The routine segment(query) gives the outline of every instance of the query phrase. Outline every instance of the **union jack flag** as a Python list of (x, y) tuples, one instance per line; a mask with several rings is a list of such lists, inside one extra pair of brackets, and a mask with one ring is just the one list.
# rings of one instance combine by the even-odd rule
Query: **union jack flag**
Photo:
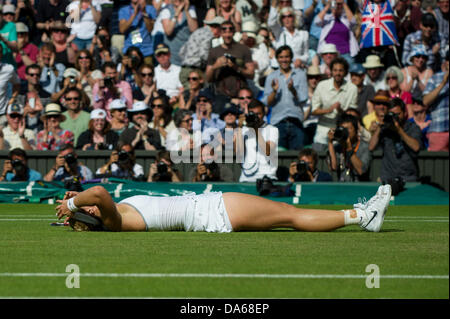
[(395, 45), (399, 45), (395, 27), (393, 10), (388, 0), (384, 1), (383, 3), (377, 4), (370, 1), (366, 0), (362, 16), (361, 39), (360, 48), (366, 48), (378, 46)]

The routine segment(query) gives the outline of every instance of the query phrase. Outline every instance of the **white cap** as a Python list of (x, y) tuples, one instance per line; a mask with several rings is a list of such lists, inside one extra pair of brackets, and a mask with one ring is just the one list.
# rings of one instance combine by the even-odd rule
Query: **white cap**
[(110, 110), (119, 109), (127, 108), (127, 106), (125, 102), (120, 99), (115, 99), (109, 104), (109, 108)]
[(63, 76), (64, 78), (71, 77), (79, 77), (80, 74), (79, 71), (74, 68), (68, 68), (64, 71)]
[(138, 112), (147, 111), (148, 109), (148, 108), (147, 104), (143, 101), (137, 101), (133, 103), (132, 108), (127, 111), (132, 113), (134, 112)]
[(93, 72), (92, 70), (91, 76), (94, 80), (101, 79), (103, 79), (103, 75), (101, 71), (99, 70), (94, 70)]
[(7, 4), (2, 7), (2, 12), (3, 14), (8, 13), (15, 13), (16, 8), (15, 7), (13, 4)]
[(106, 117), (106, 111), (102, 109), (95, 109), (91, 111), (90, 116), (91, 119), (105, 119)]
[(22, 105), (21, 105), (17, 103), (13, 103), (13, 104), (8, 105), (6, 114), (7, 112), (8, 116), (10, 114), (15, 113), (23, 115), (24, 111)]

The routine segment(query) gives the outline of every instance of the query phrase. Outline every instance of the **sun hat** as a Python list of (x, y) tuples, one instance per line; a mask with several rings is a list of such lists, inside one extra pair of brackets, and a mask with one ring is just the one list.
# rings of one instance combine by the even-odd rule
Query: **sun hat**
[(66, 119), (66, 117), (62, 114), (60, 105), (56, 103), (50, 103), (45, 106), (44, 113), (40, 118), (43, 122), (48, 116), (55, 115), (59, 115), (59, 116), (61, 119), (61, 121), (65, 121)]
[(384, 67), (384, 66), (380, 61), (380, 57), (376, 55), (370, 55), (368, 56), (367, 56), (364, 64), (362, 65), (365, 69), (378, 68)]
[(207, 25), (220, 25), (226, 20), (221, 16), (217, 16), (215, 17), (211, 20), (203, 20), (203, 23)]
[(229, 114), (233, 114), (237, 116), (238, 116), (243, 113), (242, 112), (237, 105), (236, 105), (232, 103), (227, 103), (227, 105), (226, 103), (223, 111), (222, 111), (220, 115), (220, 119), (223, 120), (226, 115)]
[(326, 43), (321, 47), (320, 54), (331, 53), (339, 54), (335, 45), (331, 43)]
[(74, 68), (68, 68), (64, 70), (63, 76), (64, 78), (71, 77), (78, 77), (80, 76), (80, 72)]
[(412, 65), (412, 61), (414, 57), (421, 56), (425, 56), (427, 60), (429, 59), (428, 54), (423, 44), (419, 45), (417, 45), (413, 47), (413, 49), (409, 55), (407, 60), (408, 64)]
[(126, 103), (123, 100), (119, 99), (114, 99), (109, 105), (109, 107), (110, 111), (118, 109), (126, 109), (127, 107)]
[(17, 22), (15, 23), (16, 25), (16, 32), (19, 33), (28, 33), (29, 31), (29, 29), (27, 25), (22, 22)]
[(314, 65), (310, 66), (309, 66), (307, 70), (307, 76), (315, 76), (322, 75), (320, 71), (320, 68), (317, 66), (312, 66)]
[(390, 97), (388, 92), (386, 91), (381, 90), (377, 91), (373, 99), (369, 101), (375, 104), (380, 104), (389, 105), (391, 102), (391, 97)]

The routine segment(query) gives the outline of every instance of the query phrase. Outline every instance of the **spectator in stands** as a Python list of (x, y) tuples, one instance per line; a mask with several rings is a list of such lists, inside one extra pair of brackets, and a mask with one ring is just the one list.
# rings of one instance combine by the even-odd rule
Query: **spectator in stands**
[(88, 125), (88, 129), (81, 134), (75, 147), (84, 151), (87, 150), (113, 150), (117, 145), (119, 137), (114, 131), (110, 130), (110, 124), (106, 120), (106, 111), (99, 109), (94, 109), (90, 114), (90, 120)]
[(65, 121), (61, 122), (60, 126), (64, 129), (71, 131), (74, 135), (74, 145), (78, 145), (78, 141), (79, 137), (82, 133), (88, 129), (90, 117), (90, 113), (83, 110), (81, 98), (82, 94), (78, 88), (70, 88), (65, 92), (64, 99), (65, 103), (66, 111), (62, 113), (65, 117)]
[(43, 89), (49, 93), (54, 94), (61, 90), (61, 86), (63, 83), (63, 75), (66, 68), (64, 64), (58, 63), (55, 62), (56, 55), (55, 46), (50, 43), (44, 43), (40, 48), (39, 55), (37, 60), (37, 64), (41, 67), (41, 72), (40, 83)]
[[(220, 131), (221, 135), (220, 136), (223, 148), (225, 148), (225, 151), (228, 152), (232, 150), (234, 154), (237, 132), (236, 128), (244, 122), (245, 118), (244, 112), (241, 111), (238, 105), (232, 104), (231, 103), (226, 105), (223, 112), (220, 115), (220, 119), (225, 122), (225, 127)], [(227, 143), (231, 143), (232, 140), (233, 144), (225, 144)], [(239, 125), (238, 122), (238, 117), (239, 119)]]
[(407, 112), (407, 117), (410, 118), (412, 117), (412, 97), (411, 93), (407, 91), (403, 91), (400, 86), (403, 81), (403, 74), (400, 68), (396, 66), (390, 66), (385, 72), (385, 80), (389, 94), (390, 94), (391, 98), (397, 98), (395, 97), (401, 98), (404, 102), (406, 106)]
[(446, 48), (449, 44), (449, 23), (448, 19), (449, 15), (449, 0), (436, 0), (438, 8), (433, 9), (433, 13), (436, 19), (438, 28), (437, 28), (439, 35), (441, 38), (441, 49)]
[(55, 93), (51, 96), (52, 101), (63, 104), (62, 98), (64, 97), (66, 91), (71, 88), (79, 88), (81, 95), (81, 101), (84, 108), (89, 109), (90, 102), (89, 98), (85, 92), (81, 83), (80, 72), (74, 68), (71, 67), (64, 70), (63, 76), (64, 80), (63, 81), (63, 86), (61, 90)]
[(70, 30), (63, 22), (58, 20), (53, 23), (50, 30), (51, 37), (50, 42), (54, 45), (55, 49), (55, 63), (60, 63), (68, 67), (73, 67), (75, 63), (76, 52), (78, 49), (74, 43), (70, 41), (69, 34)]
[(123, 49), (124, 54), (130, 46), (135, 46), (139, 48), (145, 58), (145, 63), (153, 64), (152, 54), (154, 54), (153, 41), (151, 33), (152, 32), (157, 13), (154, 7), (150, 5), (147, 5), (145, 0), (131, 0), (130, 4), (120, 8), (118, 13), (119, 25), (119, 32), (125, 35), (125, 41)]
[(188, 83), (188, 87), (183, 92), (180, 98), (180, 108), (185, 109), (191, 110), (195, 110), (195, 102), (198, 96), (199, 92), (203, 89), (204, 85), (204, 75), (202, 71), (198, 69), (192, 69), (187, 79)]
[(13, 65), (1, 62), (2, 60), (3, 50), (0, 46), (0, 127), (6, 123), (6, 116), (7, 106), (11, 103), (8, 99), (8, 89), (10, 84), (13, 84), (13, 89), (12, 98), (15, 98), (19, 94), (20, 86), (20, 80), (17, 75), (15, 71), (15, 67)]
[(317, 51), (318, 44), (321, 32), (321, 27), (313, 23), (314, 19), (323, 9), (327, 1), (319, 0), (304, 0), (304, 10), (303, 12), (305, 25), (307, 26), (306, 30), (309, 30), (309, 48), (315, 51)]
[(121, 54), (121, 53), (117, 47), (111, 45), (111, 36), (109, 31), (107, 27), (100, 25), (97, 28), (96, 33), (89, 48), (89, 50), (93, 58), (94, 65), (94, 69), (101, 69), (105, 62), (112, 62), (118, 64)]
[(122, 62), (118, 65), (119, 73), (119, 79), (128, 82), (131, 86), (132, 90), (136, 90), (138, 87), (142, 85), (142, 78), (140, 77), (139, 70), (142, 65), (143, 65), (144, 61), (144, 57), (142, 53), (137, 46), (130, 46), (125, 53), (122, 58)]
[(259, 19), (258, 15), (259, 15), (263, 5), (264, 5), (263, 1), (245, 0), (237, 0), (236, 3), (236, 10), (239, 11), (239, 12), (241, 16), (242, 26), (247, 22), (258, 23)]
[(148, 105), (152, 99), (157, 97), (160, 95), (156, 87), (156, 82), (154, 79), (154, 69), (152, 65), (148, 64), (143, 64), (138, 71), (139, 72), (139, 76), (141, 80), (141, 84), (135, 87), (133, 91), (133, 101), (144, 101)]
[[(270, 0), (270, 6), (269, 15), (267, 21), (268, 26), (271, 30), (276, 38), (278, 38), (280, 34), (282, 29), (282, 25), (280, 23), (280, 14), (281, 10), (287, 7), (293, 7), (293, 0)], [(298, 22), (298, 28), (302, 27), (303, 23), (303, 16), (301, 10), (295, 10), (296, 19)]]
[[(416, 26), (420, 25), (420, 19), (422, 14), (419, 8), (412, 6), (411, 5), (409, 0), (403, 0), (396, 2), (393, 8), (395, 25), (398, 37), (399, 43), (403, 44), (406, 37), (409, 34), (417, 31)], [(403, 48), (401, 45), (397, 47), (399, 56), (401, 56)]]
[(408, 60), (408, 64), (404, 67), (402, 71), (404, 80), (401, 86), (402, 90), (411, 93), (413, 97), (418, 98), (422, 97), (423, 93), (426, 87), (428, 80), (433, 76), (433, 70), (429, 67), (427, 67), (428, 54), (427, 53), (422, 45), (416, 45), (413, 49)]
[(32, 64), (26, 67), (26, 85), (22, 87), (21, 91), (17, 99), (18, 103), (24, 105), (24, 114), (26, 127), (34, 131), (35, 135), (43, 128), (43, 124), (40, 120), (40, 116), (44, 108), (44, 106), (51, 102), (51, 95), (41, 87), (39, 80), (41, 76), (41, 69), (39, 65), (35, 64)]
[(353, 58), (359, 53), (359, 46), (353, 31), (353, 29), (356, 24), (356, 20), (352, 12), (347, 4), (344, 0), (336, 0), (334, 1), (328, 1), (321, 12), (316, 16), (313, 23), (321, 27), (322, 29), (320, 35), (317, 51), (320, 52), (323, 45), (327, 43), (335, 45), (341, 57), (345, 58), (350, 64), (353, 62)]
[(149, 127), (149, 122), (152, 120), (153, 114), (152, 110), (148, 108), (148, 105), (141, 101), (133, 103), (132, 109), (128, 109), (128, 115), (129, 119), (132, 124), (122, 132), (119, 138), (119, 141), (125, 144), (129, 144), (136, 150), (158, 150), (162, 148), (159, 132)]
[(303, 148), (304, 142), (303, 119), (304, 121), (303, 106), (308, 98), (308, 91), (306, 73), (301, 69), (291, 67), (293, 56), (292, 49), (286, 45), (278, 48), (276, 52), (276, 56), (280, 69), (273, 72), (266, 78), (263, 101), (267, 106), (272, 108), (270, 123), (278, 128), (279, 134), (278, 145), (289, 150), (299, 150)]
[(71, 38), (73, 38), (73, 42), (77, 47), (79, 49), (88, 49), (90, 46), (101, 18), (101, 6), (99, 1), (85, 0), (75, 0), (70, 3), (66, 9), (71, 18)]
[(50, 30), (53, 25), (56, 21), (60, 21), (65, 22), (68, 14), (66, 9), (70, 2), (70, 0), (39, 0), (36, 9), (37, 14), (36, 19), (36, 27), (40, 30), (42, 35), (40, 40), (43, 42), (47, 42), (50, 37)]
[(204, 144), (201, 146), (200, 157), (200, 161), (195, 168), (191, 169), (188, 174), (188, 180), (194, 182), (233, 182), (233, 174), (230, 168), (226, 166), (217, 163), (217, 153), (215, 153), (214, 148), (209, 144)]
[[(208, 134), (216, 134), (225, 127), (225, 123), (220, 119), (220, 115), (214, 112), (213, 111), (213, 105), (214, 101), (213, 97), (208, 90), (201, 90), (198, 95), (196, 99), (195, 108), (195, 112), (192, 116), (194, 121), (193, 130), (199, 130), (203, 133)], [(209, 140), (209, 136), (206, 138)]]
[[(243, 112), (248, 112), (248, 106), (253, 99), (254, 99), (253, 92), (252, 90), (247, 87), (242, 87), (239, 91), (237, 99), (235, 104), (237, 104), (242, 113)], [(267, 113), (267, 106), (265, 112)]]
[(89, 50), (85, 49), (77, 51), (76, 57), (75, 68), (79, 73), (79, 83), (82, 89), (89, 99), (90, 103), (85, 107), (90, 107), (93, 103), (93, 99), (92, 90), (96, 81), (93, 76), (93, 74), (95, 63), (91, 54)]
[(111, 119), (109, 123), (111, 124), (111, 130), (115, 132), (120, 136), (121, 133), (128, 127), (127, 108), (126, 103), (124, 102), (120, 99), (114, 99), (110, 104), (110, 109)]
[(318, 66), (310, 66), (307, 70), (308, 92), (308, 99), (303, 106), (304, 120), (303, 119), (304, 141), (304, 145), (312, 145), (317, 126), (318, 120), (318, 116), (311, 115), (312, 109), (312, 98), (315, 90), (318, 84), (322, 79), (323, 75), (321, 74)]
[(193, 122), (192, 111), (184, 109), (178, 109), (174, 114), (173, 120), (177, 129), (169, 132), (166, 139), (166, 149), (169, 151), (188, 151), (194, 149), (193, 130)]
[(372, 85), (375, 91), (382, 90), (386, 90), (387, 88), (385, 80), (385, 76), (383, 70), (385, 65), (381, 63), (379, 57), (375, 55), (369, 55), (366, 59), (364, 64), (362, 64), (366, 71), (368, 76), (365, 77), (364, 82), (365, 85)]
[(331, 76), (331, 68), (330, 66), (332, 61), (339, 56), (339, 54), (335, 45), (333, 44), (327, 44), (327, 43), (322, 45), (319, 52), (321, 63), (319, 60), (319, 56), (316, 56), (312, 61), (312, 65), (318, 65), (320, 69), (321, 74), (323, 74), (326, 78), (330, 78)]
[(419, 173), (417, 160), (418, 152), (422, 149), (421, 134), (420, 128), (414, 123), (407, 121), (406, 110), (404, 102), (400, 99), (394, 99), (389, 107), (389, 116), (384, 116), (382, 125), (378, 125), (369, 143), (369, 150), (373, 151), (378, 148), (383, 150), (382, 164), (380, 174), (380, 180), (384, 183), (390, 183), (396, 178), (400, 178), (406, 182), (413, 182), (418, 179)]
[(298, 161), (291, 162), (289, 169), (289, 182), (332, 182), (332, 177), (329, 173), (318, 170), (317, 165), (319, 160), (318, 153), (314, 150), (310, 148), (305, 148), (299, 152)]
[(293, 55), (293, 62), (295, 68), (305, 68), (308, 62), (309, 56), (309, 35), (307, 31), (298, 29), (299, 22), (298, 18), (295, 14), (294, 9), (290, 7), (285, 7), (280, 10), (279, 20), (280, 18), (280, 25), (282, 26), (282, 30), (274, 45), (277, 49), (283, 46), (288, 46), (292, 49)]
[(232, 99), (236, 97), (240, 88), (247, 86), (247, 79), (253, 79), (254, 75), (254, 64), (252, 60), (251, 52), (249, 48), (233, 40), (235, 30), (233, 23), (229, 21), (225, 21), (221, 25), (223, 44), (211, 49), (208, 58), (208, 62), (206, 70), (206, 81), (214, 85), (215, 91), (215, 112), (220, 113), (223, 109), (224, 105)]
[(71, 131), (64, 129), (60, 126), (60, 123), (66, 120), (66, 117), (62, 114), (60, 105), (55, 103), (51, 103), (47, 105), (46, 104), (43, 115), (40, 118), (44, 125), (44, 129), (40, 131), (37, 135), (37, 150), (59, 150), (65, 144), (73, 144), (74, 140), (74, 135)]
[(63, 145), (59, 151), (57, 156), (55, 160), (55, 163), (49, 171), (44, 177), (44, 181), (64, 181), (66, 186), (69, 182), (77, 181), (87, 181), (93, 179), (93, 175), (91, 170), (80, 162), (78, 160), (78, 155), (76, 154), (74, 146), (69, 143)]
[(369, 149), (369, 144), (365, 141), (361, 139), (358, 133), (358, 121), (356, 117), (343, 113), (338, 119), (337, 125), (336, 129), (330, 129), (328, 136), (328, 157), (327, 159), (330, 171), (337, 172), (338, 181), (342, 182), (367, 181), (368, 177), (367, 175), (371, 159), (371, 155)]
[(0, 126), (0, 149), (8, 150), (12, 149), (19, 148), (26, 150), (31, 150), (35, 149), (36, 143), (36, 136), (32, 130), (26, 128), (25, 123), (23, 107), (20, 104), (15, 103), (8, 105), (6, 113), (7, 122), (8, 126), (1, 128)]
[(272, 179), (277, 179), (276, 174), (278, 166), (277, 160), (278, 130), (276, 127), (264, 122), (265, 108), (264, 104), (257, 100), (253, 100), (248, 107), (248, 113), (246, 113), (246, 127), (240, 120), (238, 129), (238, 133), (236, 141), (236, 161), (241, 163), (241, 174), (238, 182), (256, 182), (256, 180), (266, 176)]
[(432, 120), (431, 115), (427, 113), (427, 108), (425, 107), (422, 99), (412, 98), (413, 102), (411, 108), (413, 116), (407, 120), (414, 123), (421, 129), (422, 137), (422, 143), (425, 149), (428, 149), (429, 143), (427, 136)]
[(353, 83), (345, 81), (349, 68), (348, 62), (343, 58), (336, 58), (330, 64), (332, 77), (319, 83), (314, 93), (312, 100), (312, 115), (318, 115), (319, 119), (312, 147), (317, 151), (321, 151), (326, 149), (328, 144), (328, 133), (330, 129), (335, 127), (337, 116), (342, 112), (351, 107), (356, 108), (358, 91), (357, 87)]
[(23, 149), (19, 148), (15, 148), (10, 151), (8, 155), (8, 159), (4, 161), (3, 171), (0, 177), (0, 181), (38, 181), (42, 180), (42, 175), (37, 171), (32, 169), (27, 166), (27, 154)]
[(428, 136), (429, 144), (428, 151), (449, 151), (449, 82), (448, 78), (449, 74), (449, 52), (448, 49), (442, 67), (442, 71), (435, 74), (428, 82), (427, 86), (424, 91), (423, 101), (425, 105), (430, 113), (432, 121), (429, 128), (427, 138)]
[(14, 53), (15, 60), (17, 67), (17, 73), (22, 82), (26, 82), (26, 67), (33, 64), (37, 63), (37, 58), (39, 51), (38, 47), (34, 44), (29, 42), (29, 30), (28, 26), (21, 22), (16, 23), (17, 39), (17, 52)]
[[(3, 51), (3, 55), (1, 57), (0, 62), (5, 63), (11, 64), (15, 66), (15, 62), (13, 52), (17, 51), (17, 36), (16, 27), (14, 21), (15, 10), (15, 6), (10, 4), (5, 4), (2, 8), (2, 13), (0, 16), (0, 47)], [(6, 17), (9, 16), (9, 18)]]
[(172, 107), (175, 107), (179, 103), (179, 99), (182, 93), (183, 87), (182, 83), (180, 81), (179, 76), (181, 71), (181, 67), (172, 63), (171, 60), (171, 52), (168, 46), (162, 43), (157, 46), (155, 52), (156, 59), (159, 64), (155, 69), (154, 81), (156, 81), (156, 86), (158, 90), (165, 90), (166, 94), (170, 99), (169, 101)]
[(118, 144), (111, 154), (109, 161), (104, 165), (98, 169), (95, 173), (96, 177), (112, 177), (130, 180), (139, 181), (145, 181), (144, 170), (141, 164), (136, 163), (136, 158), (134, 150), (132, 146), (128, 144)]
[(175, 168), (169, 151), (162, 150), (157, 153), (155, 162), (150, 165), (148, 178), (146, 182), (181, 182), (183, 179), (181, 173)]
[(152, 99), (151, 103), (151, 107), (153, 111), (153, 120), (149, 123), (149, 127), (159, 132), (160, 137), (162, 146), (165, 147), (165, 143), (166, 139), (168, 133), (176, 128), (174, 121), (172, 119), (172, 108), (169, 103), (167, 98), (162, 95)]
[(373, 111), (373, 106), (371, 102), (370, 102), (373, 98), (375, 94), (375, 91), (372, 85), (368, 84), (366, 85), (364, 84), (365, 74), (365, 70), (361, 64), (355, 63), (350, 66), (350, 74), (352, 83), (358, 88), (357, 108), (362, 117)]
[(29, 40), (35, 44), (39, 44), (41, 40), (40, 35), (36, 26), (36, 13), (35, 4), (30, 1), (26, 0), (18, 0), (15, 15), (16, 27), (18, 22), (25, 24), (29, 28), (28, 37), (29, 35)]
[(231, 21), (236, 31), (240, 33), (242, 23), (242, 19), (240, 11), (236, 9), (235, 1), (231, 0), (216, 0), (216, 6), (209, 9), (205, 17), (205, 20), (212, 20), (216, 17), (221, 17), (227, 21)]
[(130, 109), (133, 102), (131, 86), (125, 81), (119, 81), (116, 66), (113, 62), (106, 62), (103, 66), (102, 71), (103, 75), (103, 79), (100, 79), (99, 82), (95, 83), (93, 89), (94, 109), (99, 108), (103, 109), (107, 111), (107, 116), (108, 122), (111, 118), (109, 107), (111, 101), (115, 99), (120, 99), (124, 100), (127, 105), (127, 108)]
[(190, 5), (190, 1), (186, 0), (172, 0), (171, 3), (163, 8), (160, 13), (162, 26), (164, 31), (164, 42), (169, 48), (171, 52), (170, 62), (175, 65), (182, 66), (182, 58), (179, 54), (180, 49), (188, 40), (191, 34), (198, 29), (197, 15), (194, 6)]
[(408, 60), (413, 49), (416, 45), (421, 45), (425, 48), (426, 54), (428, 57), (427, 62), (427, 66), (431, 68), (434, 71), (438, 70), (441, 62), (440, 50), (441, 48), (441, 39), (437, 31), (437, 23), (435, 18), (433, 14), (429, 13), (424, 13), (422, 17), (420, 25), (420, 30), (416, 32), (409, 34), (406, 38), (403, 45), (403, 49), (402, 60), (403, 65), (408, 65)]
[(379, 126), (383, 124), (383, 120), (386, 113), (390, 104), (391, 98), (388, 91), (384, 90), (378, 90), (375, 94), (374, 98), (370, 101), (373, 106), (373, 111), (369, 113), (365, 116), (362, 119), (364, 127), (372, 134), (376, 131)]
[(179, 53), (181, 60), (181, 65), (182, 69), (180, 73), (180, 80), (185, 88), (185, 93), (189, 88), (189, 79), (190, 73), (196, 70), (205, 70), (209, 51), (213, 46), (213, 40), (220, 38), (221, 33), (220, 24), (225, 21), (222, 17), (218, 16), (211, 20), (203, 20), (205, 26), (196, 30), (190, 35), (188, 40), (181, 46)]

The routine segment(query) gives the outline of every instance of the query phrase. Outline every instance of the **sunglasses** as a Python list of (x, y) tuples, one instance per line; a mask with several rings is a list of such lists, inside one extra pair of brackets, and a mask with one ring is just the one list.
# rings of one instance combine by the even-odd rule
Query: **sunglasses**
[(205, 98), (200, 98), (199, 97), (198, 102), (209, 102), (209, 100)]
[(164, 106), (163, 104), (152, 104), (152, 108), (156, 107), (161, 108), (165, 107)]
[(182, 122), (186, 122), (186, 123), (194, 121), (193, 120), (192, 116), (191, 118), (184, 120), (182, 120)]
[(90, 59), (89, 56), (79, 56), (78, 59)]
[(200, 79), (197, 77), (188, 77), (188, 80), (191, 81), (196, 81)]
[(386, 80), (390, 80), (393, 79), (397, 80), (399, 78), (392, 76), (388, 76), (387, 78), (386, 76)]
[(153, 73), (141, 73), (141, 76), (144, 77), (152, 77), (153, 75)]
[(15, 113), (8, 115), (13, 119), (17, 119), (18, 117), (18, 119), (22, 118), (22, 115), (20, 114)]
[(31, 77), (37, 77), (41, 74), (39, 73), (28, 73), (27, 75)]
[(221, 30), (224, 31), (234, 31), (234, 27), (221, 27)]
[(291, 15), (284, 15), (282, 16), (283, 20), (285, 18), (293, 18), (293, 15), (289, 14)]
[(425, 55), (418, 55), (416, 56), (415, 57), (415, 58), (419, 58), (426, 59), (429, 57)]
[(66, 101), (70, 101), (75, 100), (73, 101), (78, 101), (81, 99), (78, 97), (66, 97), (65, 99)]
[(112, 111), (122, 112), (126, 112), (126, 108), (122, 108), (118, 109), (113, 109)]
[(248, 99), (249, 100), (253, 98), (250, 96), (243, 96), (238, 98), (241, 100)]

